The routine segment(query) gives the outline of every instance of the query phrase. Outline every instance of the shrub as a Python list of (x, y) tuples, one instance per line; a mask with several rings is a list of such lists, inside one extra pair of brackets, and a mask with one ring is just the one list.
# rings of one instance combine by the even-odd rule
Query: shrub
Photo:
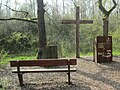
[(1, 50), (0, 48), (0, 67), (4, 66), (5, 58), (7, 55), (7, 54), (3, 49)]

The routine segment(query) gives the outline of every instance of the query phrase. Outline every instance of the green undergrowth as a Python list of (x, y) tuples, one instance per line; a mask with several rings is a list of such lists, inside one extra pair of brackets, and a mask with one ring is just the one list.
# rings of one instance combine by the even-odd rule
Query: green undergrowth
[(27, 60), (31, 59), (35, 59), (37, 57), (34, 55), (24, 55), (26, 56), (22, 55), (8, 55), (10, 56), (6, 57), (6, 59), (13, 60), (26, 60), (29, 59)]
[(19, 55), (7, 55), (0, 63), (0, 67), (4, 67), (6, 65), (12, 60), (35, 60), (36, 58), (36, 56), (32, 56), (30, 55), (31, 56), (26, 55), (28, 56), (25, 56), (21, 55), (23, 56)]

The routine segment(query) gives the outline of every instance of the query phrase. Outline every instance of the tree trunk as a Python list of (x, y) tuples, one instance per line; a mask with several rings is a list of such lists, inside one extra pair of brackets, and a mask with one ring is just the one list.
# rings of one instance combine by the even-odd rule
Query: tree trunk
[(108, 36), (108, 29), (109, 21), (109, 17), (105, 17), (107, 18), (103, 18), (103, 36)]
[(37, 0), (38, 10), (37, 14), (38, 12), (38, 24), (39, 38), (39, 46), (38, 44), (39, 48), (38, 55), (37, 54), (37, 59), (46, 59), (53, 58), (57, 58), (57, 46), (47, 46), (46, 39), (46, 34), (45, 25), (44, 14), (45, 10), (44, 12), (44, 7), (43, 0)]
[(38, 6), (38, 24), (39, 38), (39, 50), (41, 47), (45, 47), (46, 45), (46, 33), (45, 26), (44, 13), (44, 9), (43, 0), (37, 0)]
[(45, 49), (46, 45), (46, 33), (45, 26), (44, 13), (44, 9), (43, 0), (37, 0), (37, 3), (38, 7), (37, 5), (38, 9), (37, 11), (38, 17), (38, 25), (39, 39), (39, 44), (38, 42), (39, 46), (38, 44), (39, 48), (37, 59), (38, 57), (38, 59), (42, 58), (46, 58), (46, 55), (45, 57), (46, 54), (43, 56), (43, 51), (47, 51), (45, 50), (46, 48)]

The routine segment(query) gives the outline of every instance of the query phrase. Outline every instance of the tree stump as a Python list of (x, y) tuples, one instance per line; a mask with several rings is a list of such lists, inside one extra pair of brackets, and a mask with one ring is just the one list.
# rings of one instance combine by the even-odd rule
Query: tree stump
[(39, 51), (37, 57), (37, 59), (51, 59), (58, 58), (57, 50), (57, 46), (44, 46), (46, 47), (42, 47)]

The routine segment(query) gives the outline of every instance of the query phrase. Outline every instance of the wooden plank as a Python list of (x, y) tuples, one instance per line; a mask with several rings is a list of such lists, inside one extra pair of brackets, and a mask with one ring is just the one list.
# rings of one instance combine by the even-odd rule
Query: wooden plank
[[(69, 64), (68, 63), (68, 61), (69, 59), (40, 59), (38, 60), (31, 60), (17, 61), (10, 61), (10, 66), (12, 67), (16, 67), (17, 66), (17, 62), (19, 62), (19, 66), (22, 67), (23, 67), (27, 66), (25, 67), (30, 66), (61, 66)], [(70, 59), (70, 63), (70, 65), (76, 65), (77, 61), (76, 63), (76, 59)]]
[(79, 7), (76, 7), (76, 58), (79, 58), (80, 51), (79, 40), (79, 18), (80, 20), (79, 13)]
[[(62, 24), (76, 24), (76, 20), (62, 20)], [(79, 20), (79, 24), (93, 24), (93, 20)]]
[[(39, 73), (42, 72), (40, 73), (45, 72), (68, 72), (68, 68), (59, 68), (55, 69), (22, 69), (21, 68), (20, 73)], [(70, 72), (76, 72), (76, 68), (70, 68)], [(11, 72), (13, 73), (18, 73), (17, 69), (16, 69)]]

